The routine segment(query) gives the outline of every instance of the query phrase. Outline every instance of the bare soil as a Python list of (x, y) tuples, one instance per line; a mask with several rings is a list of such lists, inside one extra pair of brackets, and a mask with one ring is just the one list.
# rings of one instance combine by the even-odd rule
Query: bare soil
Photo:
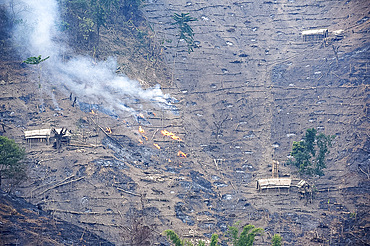
[[(210, 238), (212, 233), (224, 233), (229, 225), (239, 221), (243, 224), (250, 223), (265, 229), (265, 234), (256, 240), (256, 245), (268, 245), (273, 234), (281, 233), (285, 245), (370, 245), (369, 230), (369, 85), (369, 4), (365, 1), (249, 1), (179, 1), (152, 0), (144, 8), (146, 18), (154, 30), (153, 38), (158, 42), (159, 63), (125, 54), (125, 48), (120, 49), (120, 41), (112, 42), (120, 30), (103, 32), (103, 56), (108, 55), (111, 49), (118, 58), (122, 71), (139, 80), (145, 88), (159, 82), (164, 92), (169, 93), (178, 100), (176, 109), (163, 109), (145, 103), (145, 119), (129, 115), (115, 119), (99, 111), (93, 113), (89, 107), (73, 107), (68, 95), (63, 95), (57, 90), (40, 94), (35, 81), (36, 71), (22, 65), (14, 58), (2, 59), (0, 66), (1, 95), (0, 100), (0, 113), (6, 128), (4, 135), (13, 138), (27, 149), (29, 161), (29, 180), (12, 191), (56, 217), (85, 228), (118, 245), (123, 244), (122, 230), (130, 221), (128, 212), (131, 207), (140, 210), (162, 243), (167, 244), (159, 235), (165, 229), (174, 229), (180, 236), (193, 240)], [(306, 129), (314, 127), (325, 134), (336, 135), (323, 177), (308, 177), (299, 175), (294, 167), (284, 165), (293, 141), (300, 141)], [(256, 191), (256, 179), (271, 177), (272, 160), (279, 160), (279, 176), (291, 177), (294, 186), (303, 178), (318, 188), (313, 200), (300, 199), (297, 189)], [(71, 143), (58, 151), (44, 143), (27, 144), (23, 137), (23, 130), (41, 129), (51, 127), (66, 127), (74, 132)], [(193, 23), (197, 48), (189, 55), (183, 42), (177, 42), (177, 30), (171, 23), (173, 13), (188, 13), (199, 20)], [(330, 39), (326, 42), (304, 42), (300, 33), (311, 28), (326, 28), (330, 31), (344, 29), (344, 38), (336, 40)], [(161, 134), (165, 129), (179, 136), (182, 140), (174, 140)], [(38, 106), (41, 96), (47, 106), (45, 112), (39, 112)], [(52, 97), (57, 99), (61, 111), (54, 111)], [(184, 152), (188, 157), (177, 156), (179, 151)], [(140, 125), (146, 133), (138, 132)], [(105, 131), (108, 126), (112, 133)]]

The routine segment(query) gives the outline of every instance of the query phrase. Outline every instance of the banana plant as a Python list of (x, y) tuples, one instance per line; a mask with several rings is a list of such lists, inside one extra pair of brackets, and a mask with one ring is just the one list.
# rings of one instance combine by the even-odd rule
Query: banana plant
[(39, 88), (41, 88), (41, 67), (38, 65), (51, 57), (49, 56), (45, 57), (47, 58), (42, 59), (41, 55), (37, 56), (39, 57), (30, 57), (28, 58), (24, 61), (22, 62), (26, 64), (37, 65), (39, 69), (39, 73), (38, 77), (39, 81)]
[(173, 18), (175, 22), (171, 24), (173, 25), (177, 25), (179, 29), (179, 41), (183, 40), (187, 43), (188, 49), (188, 53), (189, 53), (193, 52), (194, 42), (194, 34), (193, 30), (189, 24), (188, 23), (193, 21), (197, 21), (197, 19), (193, 17), (191, 17), (189, 13), (183, 13), (179, 14), (175, 13), (173, 17)]
[(37, 65), (46, 60), (50, 58), (50, 56), (45, 57), (47, 58), (42, 59), (40, 54), (38, 57), (31, 57), (27, 58), (24, 62), (23, 60), (23, 63)]

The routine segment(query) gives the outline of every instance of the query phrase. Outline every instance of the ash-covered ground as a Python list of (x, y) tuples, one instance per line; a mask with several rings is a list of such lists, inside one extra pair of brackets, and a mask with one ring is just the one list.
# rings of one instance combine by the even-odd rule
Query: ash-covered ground
[[(224, 233), (229, 225), (239, 221), (243, 224), (251, 223), (266, 230), (264, 236), (257, 238), (256, 245), (266, 245), (274, 233), (281, 233), (285, 245), (369, 245), (368, 227), (369, 173), (368, 101), (369, 65), (369, 4), (365, 1), (243, 1), (174, 1), (158, 0), (148, 2), (144, 8), (146, 18), (155, 31), (156, 40), (162, 43), (163, 52), (170, 76), (161, 78), (162, 90), (177, 99), (173, 108), (162, 108), (145, 103), (141, 115), (128, 114), (113, 118), (92, 106), (86, 108), (72, 107), (73, 101), (56, 89), (52, 92), (62, 110), (56, 111), (51, 96), (44, 96), (45, 111), (40, 113), (36, 79), (37, 72), (14, 61), (3, 61), (1, 67), (1, 116), (7, 127), (5, 135), (15, 139), (26, 147), (30, 161), (30, 179), (14, 192), (59, 218), (84, 227), (119, 245), (125, 241), (121, 229), (131, 223), (127, 212), (135, 207), (158, 234), (169, 227), (183, 237), (193, 240), (209, 238), (212, 233)], [(301, 177), (293, 167), (285, 166), (293, 141), (300, 141), (306, 129), (313, 127), (326, 134), (336, 135), (323, 177)], [(256, 179), (271, 177), (272, 160), (280, 161), (279, 176), (291, 177), (293, 187), (303, 178), (318, 188), (314, 200), (301, 199), (297, 189), (256, 191)], [(27, 144), (23, 137), (23, 130), (48, 128), (65, 126), (73, 132), (71, 143), (59, 150), (43, 143)], [(177, 46), (177, 30), (172, 21), (173, 13), (188, 13), (199, 20), (192, 24), (197, 47), (189, 54), (182, 40)], [(330, 33), (328, 39), (317, 42), (303, 42), (302, 31), (327, 27)], [(163, 129), (171, 132), (182, 140), (177, 140), (162, 134)], [(343, 37), (334, 38), (332, 32), (343, 29)]]

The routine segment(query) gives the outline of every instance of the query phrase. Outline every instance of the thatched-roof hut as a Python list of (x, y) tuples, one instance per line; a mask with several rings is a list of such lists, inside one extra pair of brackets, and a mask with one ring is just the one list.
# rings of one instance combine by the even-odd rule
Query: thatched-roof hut
[[(32, 130), (24, 131), (24, 136), (28, 143), (39, 142), (45, 142), (50, 143), (50, 138), (54, 138), (53, 131), (54, 130), (58, 133), (60, 133), (61, 132), (63, 128), (55, 128), (57, 129), (44, 129)], [(69, 138), (71, 135), (70, 131), (66, 131), (65, 135), (63, 136)]]
[(24, 131), (24, 135), (27, 142), (41, 142), (45, 141), (49, 143), (50, 138), (52, 129), (41, 129), (37, 130), (34, 130)]
[(316, 41), (320, 41), (327, 37), (328, 37), (328, 29), (314, 29), (310, 30), (307, 30), (302, 32), (303, 41), (305, 42)]
[(267, 179), (263, 179), (257, 180), (257, 189), (259, 190), (263, 189), (280, 188), (287, 188), (289, 189), (291, 185), (291, 179), (289, 178), (271, 178)]

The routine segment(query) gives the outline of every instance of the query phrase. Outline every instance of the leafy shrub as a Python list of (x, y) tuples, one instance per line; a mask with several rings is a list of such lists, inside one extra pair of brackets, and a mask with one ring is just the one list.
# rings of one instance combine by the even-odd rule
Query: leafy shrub
[(26, 166), (22, 161), (25, 156), (25, 151), (16, 144), (15, 141), (3, 136), (0, 136), (0, 186), (2, 178), (6, 178), (10, 179), (21, 180), (26, 177)]
[(303, 140), (296, 142), (295, 140), (293, 143), (291, 155), (294, 157), (294, 160), (288, 161), (287, 164), (292, 164), (299, 168), (299, 172), (303, 174), (304, 173), (310, 175), (316, 174), (321, 176), (324, 175), (323, 169), (326, 168), (326, 164), (325, 159), (328, 153), (329, 153), (329, 149), (332, 145), (332, 141), (335, 137), (335, 135), (326, 135), (322, 133), (318, 134), (316, 129), (312, 128), (306, 130), (306, 134)]

